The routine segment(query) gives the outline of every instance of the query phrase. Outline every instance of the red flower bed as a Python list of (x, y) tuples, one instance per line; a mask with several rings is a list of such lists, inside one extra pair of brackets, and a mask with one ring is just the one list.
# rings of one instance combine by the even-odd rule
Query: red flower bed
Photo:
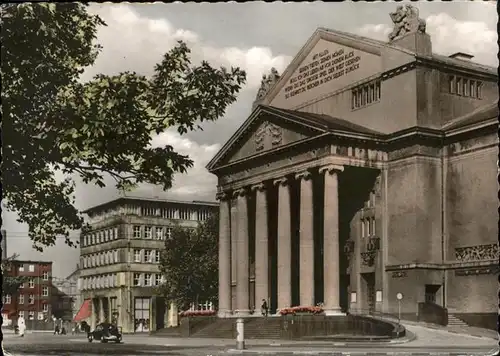
[(321, 307), (313, 306), (297, 306), (295, 307), (285, 308), (280, 310), (280, 314), (283, 315), (294, 315), (298, 313), (307, 313), (315, 315), (323, 313), (323, 309)]
[(184, 311), (179, 314), (182, 317), (189, 317), (208, 316), (212, 316), (216, 314), (216, 311), (214, 310), (199, 310), (195, 311)]

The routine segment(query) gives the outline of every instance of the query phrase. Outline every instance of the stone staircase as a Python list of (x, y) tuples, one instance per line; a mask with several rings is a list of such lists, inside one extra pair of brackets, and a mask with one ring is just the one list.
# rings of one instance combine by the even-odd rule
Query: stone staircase
[[(279, 339), (281, 336), (281, 322), (280, 318), (268, 317), (270, 318), (262, 318), (249, 318), (245, 319), (244, 335), (246, 339)], [(226, 319), (219, 319), (192, 335), (192, 337), (199, 338), (223, 338), (232, 339), (236, 337), (236, 324), (235, 326), (236, 319), (232, 318)]]
[(452, 314), (449, 314), (448, 317), (448, 326), (455, 326), (466, 327), (469, 325), (466, 323)]

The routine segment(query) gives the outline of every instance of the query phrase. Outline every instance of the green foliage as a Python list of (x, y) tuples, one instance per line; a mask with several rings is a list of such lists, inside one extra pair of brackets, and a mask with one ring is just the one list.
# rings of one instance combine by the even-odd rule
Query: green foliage
[(55, 244), (56, 236), (64, 236), (67, 244), (72, 245), (68, 237), (69, 231), (85, 228), (82, 216), (74, 206), (74, 181), (68, 178), (59, 183), (53, 174), (58, 171), (68, 175), (78, 174), (84, 182), (104, 186), (103, 174), (109, 174), (115, 179), (117, 189), (129, 189), (142, 182), (160, 185), (166, 190), (170, 188), (174, 173), (185, 173), (193, 164), (189, 157), (177, 153), (171, 145), (155, 148), (151, 147), (152, 134), (159, 134), (174, 126), (180, 134), (199, 129), (200, 122), (217, 120), (234, 100), (245, 80), (245, 73), (238, 68), (216, 69), (204, 62), (197, 66), (191, 65), (189, 48), (181, 42), (162, 57), (151, 78), (132, 72), (125, 72), (110, 76), (99, 74), (88, 82), (78, 81), (85, 68), (93, 64), (101, 48), (95, 41), (98, 27), (105, 25), (102, 19), (87, 12), (86, 5), (79, 3), (24, 3), (2, 6), (1, 21), (2, 130), (3, 142), (2, 180), (7, 208), (18, 213), (21, 222), (28, 224), (30, 237), (37, 249)]
[(173, 227), (171, 238), (165, 241), (165, 248), (161, 251), (160, 271), (164, 277), (164, 282), (159, 288), (159, 292), (171, 302), (175, 302), (181, 309), (185, 309), (191, 303), (210, 301), (216, 304), (218, 297), (218, 215), (215, 214), (199, 225), (198, 229), (189, 229), (178, 226)]
[(3, 276), (2, 285), (2, 297), (9, 295), (15, 295), (18, 291), (21, 284), (28, 282), (29, 278), (25, 276), (14, 276), (10, 275), (10, 271), (14, 268), (14, 262), (18, 257), (17, 255), (13, 255), (9, 257), (1, 262), (2, 278)]

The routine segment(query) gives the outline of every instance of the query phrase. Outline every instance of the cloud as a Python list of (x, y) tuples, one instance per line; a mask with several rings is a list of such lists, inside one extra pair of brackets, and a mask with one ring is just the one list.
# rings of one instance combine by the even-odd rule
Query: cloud
[(284, 70), (292, 57), (274, 54), (269, 47), (252, 47), (248, 48), (228, 47), (219, 48), (211, 45), (198, 34), (188, 29), (176, 28), (166, 19), (153, 19), (142, 17), (127, 4), (108, 4), (90, 5), (89, 12), (100, 15), (108, 26), (100, 28), (98, 32), (98, 42), (104, 47), (93, 67), (86, 70), (82, 77), (84, 81), (99, 73), (115, 74), (121, 71), (135, 71), (144, 75), (152, 75), (155, 64), (161, 60), (161, 56), (172, 48), (180, 40), (186, 41), (192, 52), (192, 58), (194, 65), (202, 60), (206, 60), (214, 66), (239, 67), (247, 72), (248, 76), (246, 89), (256, 89), (263, 73), (267, 73), (274, 66), (280, 71)]
[[(469, 53), (475, 56), (473, 60), (484, 65), (498, 66), (497, 51), (497, 32), (489, 28), (485, 22), (477, 21), (459, 21), (445, 13), (440, 13), (428, 16), (426, 20), (426, 32), (430, 35), (433, 48), (433, 52), (448, 55), (458, 52), (462, 52)], [(392, 30), (392, 26), (385, 24), (366, 24), (357, 31), (360, 35), (383, 41), (388, 41), (388, 35)]]

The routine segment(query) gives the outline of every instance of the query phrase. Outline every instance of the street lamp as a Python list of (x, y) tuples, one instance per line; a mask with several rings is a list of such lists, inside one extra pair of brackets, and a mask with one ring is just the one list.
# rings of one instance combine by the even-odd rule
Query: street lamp
[(401, 316), (401, 301), (403, 298), (403, 294), (401, 293), (397, 293), (396, 298), (397, 296), (398, 304), (398, 327), (397, 336), (399, 337), (400, 324)]

